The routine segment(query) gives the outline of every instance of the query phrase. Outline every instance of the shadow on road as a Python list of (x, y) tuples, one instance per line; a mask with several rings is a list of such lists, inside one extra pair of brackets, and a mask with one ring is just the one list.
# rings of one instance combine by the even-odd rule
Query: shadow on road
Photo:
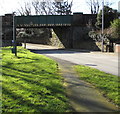
[(68, 54), (72, 53), (70, 54), (77, 53), (90, 53), (90, 51), (86, 50), (79, 50), (65, 49), (28, 49), (32, 52), (42, 54)]

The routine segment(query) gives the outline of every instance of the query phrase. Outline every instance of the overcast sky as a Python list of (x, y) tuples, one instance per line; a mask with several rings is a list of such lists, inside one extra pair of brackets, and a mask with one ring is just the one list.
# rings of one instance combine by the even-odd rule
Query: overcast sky
[[(19, 7), (25, 3), (23, 2), (30, 1), (32, 0), (0, 0), (0, 15), (3, 15), (7, 13), (11, 13), (15, 11), (19, 8), (21, 8)], [(86, 1), (90, 1), (88, 0), (73, 0), (73, 6), (72, 9), (73, 12), (83, 12), (85, 15), (86, 13), (89, 14), (90, 12), (88, 5), (87, 7)], [(112, 7), (114, 9), (118, 9), (118, 1), (120, 1), (120, 0), (103, 0), (105, 1), (109, 1), (109, 2), (114, 4), (109, 7)], [(72, 0), (68, 0), (69, 2), (72, 1)], [(101, 0), (100, 0), (101, 2), (103, 1)]]

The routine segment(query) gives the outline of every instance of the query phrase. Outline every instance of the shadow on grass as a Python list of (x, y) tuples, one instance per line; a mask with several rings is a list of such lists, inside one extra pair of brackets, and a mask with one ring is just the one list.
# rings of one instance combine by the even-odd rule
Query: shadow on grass
[[(38, 58), (34, 59), (29, 57), (21, 57), (19, 56), (16, 58), (21, 59), (25, 59), (36, 60), (34, 61), (39, 60), (40, 62), (40, 59), (36, 59)], [(45, 59), (42, 59), (43, 62)]]
[[(13, 75), (11, 75), (3, 72), (3, 75), (15, 78), (19, 78), (27, 83), (32, 84), (36, 84), (37, 85), (46, 87), (48, 89), (53, 93), (63, 93), (62, 89), (61, 91), (62, 86), (58, 85), (57, 85), (54, 83), (52, 83), (52, 80), (56, 78), (57, 80), (58, 78), (50, 76), (51, 77), (46, 76), (42, 75), (44, 76), (39, 76), (35, 77), (37, 76), (33, 77), (34, 75), (35, 74), (31, 74), (31, 73), (27, 75), (24, 74), (18, 70), (20, 72), (17, 72), (17, 75), (19, 76)], [(45, 79), (47, 83), (48, 81), (48, 84), (43, 85), (42, 83), (43, 79), (45, 82)], [(35, 80), (35, 78), (39, 78), (39, 80)], [(15, 71), (16, 73), (16, 68), (15, 70), (14, 68)], [(14, 70), (13, 69), (11, 69), (10, 70)], [(32, 77), (29, 77), (30, 76)]]
[[(24, 75), (22, 74), (25, 73), (32, 75), (33, 78), (33, 75), (40, 75), (44, 76), (47, 75), (47, 78), (49, 73), (49, 76), (51, 79), (52, 77), (51, 78), (50, 75), (58, 75), (53, 73), (47, 71), (47, 70), (42, 69), (39, 71), (34, 71), (34, 69), (33, 69), (30, 71), (25, 71), (25, 69), (19, 70), (18, 68), (14, 68), (10, 66), (6, 65), (8, 66), (2, 66), (3, 70), (4, 68), (7, 69), (15, 71), (14, 72), (18, 71), (19, 73), (23, 73), (20, 75)], [(53, 78), (56, 79), (57, 79), (59, 78), (54, 76)], [(26, 76), (28, 76), (27, 74)], [(31, 66), (32, 66), (32, 65), (31, 64)], [(34, 65), (33, 64), (33, 66), (34, 66)]]
[[(5, 73), (3, 73), (4, 77), (6, 76), (6, 77), (10, 76), (8, 77), (16, 78), (20, 78), (20, 82), (21, 80), (25, 83), (34, 88), (29, 89), (31, 88), (26, 88), (21, 84), (23, 83), (17, 83), (17, 81), (13, 83), (14, 82), (12, 82), (14, 86), (20, 90), (26, 91), (27, 92), (33, 94), (34, 98), (37, 94), (38, 95), (40, 100), (41, 96), (43, 100), (46, 104), (44, 105), (43, 106), (40, 104), (43, 104), (39, 102), (40, 105), (36, 105), (36, 104), (30, 102), (32, 101), (28, 100), (27, 100), (23, 98), (22, 94), (17, 94), (19, 95), (15, 94), (15, 92), (14, 91), (10, 91), (9, 88), (5, 88), (4, 85), (6, 85), (10, 83), (2, 82), (4, 83), (3, 86), (3, 94), (5, 94), (12, 98), (13, 102), (14, 101), (18, 103), (15, 105), (20, 105), (20, 107), (25, 107), (23, 106), (33, 109), (35, 109), (35, 111), (40, 112), (40, 111), (44, 112), (48, 112), (49, 110), (43, 107), (47, 107), (45, 106), (46, 105), (50, 105), (50, 103), (47, 104), (47, 103), (47, 101), (44, 101), (44, 98), (45, 100), (48, 96), (52, 96), (52, 98), (54, 97), (55, 99), (52, 100), (55, 100), (57, 98), (58, 99), (62, 101), (63, 103), (64, 101), (65, 100), (57, 96), (57, 94), (61, 94), (62, 95), (64, 93), (62, 89), (61, 91), (62, 86), (58, 84), (58, 85), (54, 83), (48, 82), (50, 83), (49, 85), (41, 84), (41, 82), (34, 81), (34, 79), (30, 79), (26, 77), (28, 75), (25, 75), (21, 77), (13, 75), (9, 75)], [(3, 104), (3, 109), (7, 109), (6, 108), (9, 110), (9, 107), (5, 107), (4, 106)], [(44, 89), (44, 87), (46, 91), (47, 90), (51, 92), (49, 93), (50, 92), (45, 92)], [(13, 105), (12, 109), (16, 108), (18, 107), (14, 107)], [(40, 88), (36, 90), (35, 90), (37, 86), (37, 88)], [(4, 105), (4, 102), (3, 103)]]
[[(5, 65), (2, 65), (2, 67), (9, 68), (13, 68), (11, 69), (16, 70), (20, 72), (28, 73), (32, 72), (32, 74), (37, 74), (35, 73), (43, 74), (47, 74), (45, 73), (51, 74), (53, 73), (46, 71), (45, 69), (41, 68), (40, 70), (38, 65), (41, 64), (45, 64), (46, 59), (42, 58), (43, 59), (36, 59), (38, 58), (34, 59), (27, 57), (20, 57), (21, 59), (21, 61), (17, 61), (16, 63), (16, 60), (14, 64), (13, 62), (15, 61), (7, 61)], [(31, 72), (29, 68), (29, 71), (27, 71), (24, 67), (23, 69), (21, 68), (23, 70), (21, 70), (18, 68), (14, 68), (14, 66), (12, 66), (13, 64), (17, 66), (23, 64), (30, 66), (31, 66), (31, 68), (36, 67), (34, 68), (38, 70), (36, 71), (32, 71), (35, 69), (31, 69)], [(32, 61), (27, 61), (27, 60), (31, 60)], [(22, 60), (23, 58), (23, 62)], [(25, 58), (25, 62), (24, 60)]]
[[(13, 101), (17, 101), (17, 105), (18, 107), (16, 107), (16, 106), (12, 107), (10, 106), (8, 107), (7, 105), (3, 105), (3, 107), (4, 109), (8, 109), (9, 110), (9, 109), (13, 109), (13, 108), (19, 108), (19, 105), (20, 107), (24, 107), (25, 106), (28, 107), (28, 110), (30, 107), (31, 109), (35, 109), (37, 112), (44, 111), (46, 111), (39, 107), (41, 107), (41, 105), (35, 105), (35, 104), (31, 103), (31, 101), (29, 100), (24, 99), (21, 95), (18, 95), (12, 92), (6, 88), (3, 85), (2, 90), (3, 90), (3, 94), (5, 94), (8, 95), (10, 98), (12, 98)], [(22, 109), (18, 109), (18, 110), (16, 109), (16, 111), (21, 111)], [(4, 112), (4, 110), (3, 111)], [(44, 107), (44, 106), (43, 107)], [(29, 111), (29, 110), (28, 111)]]
[[(25, 57), (21, 57), (25, 55), (26, 54), (22, 55), (18, 54), (18, 58), (14, 58), (13, 56), (10, 56), (10, 58), (5, 57), (7, 58), (4, 59), (4, 63), (2, 67), (3, 69), (3, 112), (21, 112), (25, 111), (32, 112), (30, 111), (37, 112), (50, 112), (48, 111), (55, 112), (59, 112), (63, 110), (68, 110), (68, 107), (66, 106), (67, 102), (63, 88), (61, 82), (62, 78), (56, 73), (55, 63), (53, 61), (49, 61), (47, 62), (47, 58), (42, 57), (34, 55), (29, 56), (29, 54)], [(53, 64), (53, 66), (49, 66), (52, 64)], [(26, 52), (21, 52), (24, 53)], [(46, 62), (46, 65), (43, 64), (45, 64)]]

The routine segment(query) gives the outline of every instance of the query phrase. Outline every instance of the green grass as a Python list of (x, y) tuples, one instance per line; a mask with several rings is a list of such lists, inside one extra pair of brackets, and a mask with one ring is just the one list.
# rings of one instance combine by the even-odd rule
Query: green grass
[(70, 111), (69, 108), (68, 101), (65, 95), (65, 91), (63, 87), (63, 78), (58, 74), (57, 63), (54, 61), (42, 55), (35, 54), (29, 51), (24, 49), (21, 47), (18, 48), (18, 57), (15, 57), (11, 52), (10, 47), (4, 47), (6, 48), (2, 48), (2, 108), (3, 112), (66, 112)]
[(84, 80), (92, 84), (100, 90), (104, 96), (105, 96), (111, 101), (117, 105), (120, 106), (119, 94), (120, 90), (118, 89), (118, 85), (120, 82), (120, 77), (110, 74), (108, 74), (104, 72), (98, 70), (90, 67), (81, 65), (77, 65), (76, 67), (75, 65), (75, 68), (79, 75), (81, 80)]

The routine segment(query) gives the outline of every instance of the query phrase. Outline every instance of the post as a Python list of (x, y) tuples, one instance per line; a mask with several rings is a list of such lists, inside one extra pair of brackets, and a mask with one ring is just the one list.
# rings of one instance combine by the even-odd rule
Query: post
[(14, 46), (13, 47), (15, 52), (15, 56), (17, 56), (17, 50), (16, 37), (16, 33), (15, 20), (15, 15), (14, 17), (15, 12), (13, 12), (13, 42)]
[(2, 44), (2, 16), (0, 16), (0, 54), (1, 56), (1, 52), (2, 48), (1, 50)]
[[(0, 78), (2, 79), (2, 16), (0, 16)], [(0, 99), (2, 99), (2, 81), (0, 83), (1, 86), (0, 87)], [(0, 101), (0, 113), (2, 114), (2, 101)]]
[(103, 37), (104, 29), (104, 0), (103, 0), (102, 5), (102, 50), (100, 51), (104, 52), (104, 35)]

